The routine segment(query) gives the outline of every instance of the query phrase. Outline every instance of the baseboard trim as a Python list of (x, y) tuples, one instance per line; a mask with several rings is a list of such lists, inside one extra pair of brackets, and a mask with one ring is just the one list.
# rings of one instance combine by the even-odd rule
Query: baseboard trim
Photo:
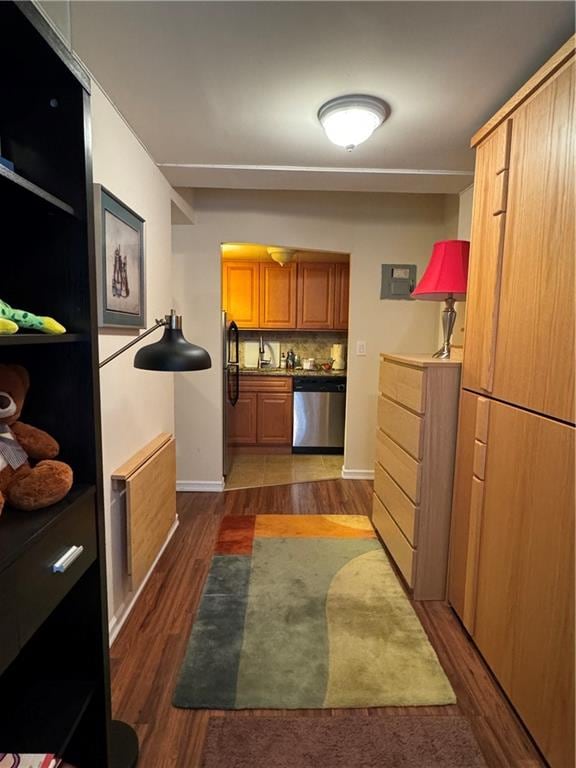
[(224, 479), (217, 481), (193, 481), (181, 480), (177, 481), (176, 486), (177, 492), (218, 492), (223, 491), (225, 486)]
[(355, 480), (374, 480), (374, 470), (364, 470), (348, 469), (343, 466), (341, 474), (342, 479)]
[(135, 593), (133, 593), (128, 606), (124, 603), (117, 614), (109, 621), (109, 646), (111, 647), (128, 617), (132, 611), (141, 593), (154, 570), (158, 562), (172, 538), (179, 525), (179, 519), (177, 514), (176, 518), (171, 528), (163, 545), (142, 582)]

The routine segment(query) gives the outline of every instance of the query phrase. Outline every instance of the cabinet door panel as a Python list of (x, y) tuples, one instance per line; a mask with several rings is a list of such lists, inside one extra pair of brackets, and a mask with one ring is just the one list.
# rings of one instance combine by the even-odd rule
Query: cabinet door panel
[(349, 287), (350, 273), (349, 264), (345, 263), (336, 263), (335, 268), (335, 294), (334, 329), (345, 330), (348, 328), (349, 301)]
[(477, 597), (474, 639), (550, 764), (556, 768), (574, 764), (574, 428), (498, 402), (492, 402), (490, 408), (488, 447), (477, 582)]
[(223, 308), (227, 313), (227, 321), (234, 321), (242, 328), (257, 328), (259, 324), (259, 263), (253, 262), (233, 261), (235, 262), (223, 262), (222, 283), (222, 300)]
[(292, 441), (292, 393), (258, 393), (257, 440), (259, 444), (286, 445), (291, 445)]
[(257, 399), (258, 395), (255, 393), (245, 393), (240, 392), (239, 399), (234, 407), (227, 403), (228, 415), (227, 419), (228, 429), (228, 440), (231, 445), (254, 445), (257, 441)]
[(510, 168), (508, 204), (503, 261), (502, 284), (493, 393), (499, 398), (568, 421), (574, 422), (574, 275), (575, 231), (574, 208), (575, 191), (574, 122), (574, 64), (570, 63), (535, 96), (515, 112)]
[(276, 264), (260, 263), (260, 327), (275, 329), (292, 329), (296, 327), (296, 287), (297, 283), (296, 264), (287, 264), (283, 266)]
[(448, 595), (448, 599), (460, 617), (464, 620), (467, 559), (470, 519), (470, 511), (477, 404), (478, 396), (462, 389), (460, 401), (457, 445), (452, 509)]
[(298, 298), (297, 327), (304, 329), (332, 329), (334, 324), (335, 265), (333, 263), (312, 262), (298, 264)]
[(494, 198), (499, 176), (507, 165), (510, 144), (511, 120), (503, 124), (477, 148), (470, 261), (467, 294), (464, 354), (462, 375), (464, 387), (477, 391), (491, 391), (494, 362), (494, 353), (499, 303), (502, 254), (506, 216), (503, 212), (495, 215), (494, 211), (498, 207)]

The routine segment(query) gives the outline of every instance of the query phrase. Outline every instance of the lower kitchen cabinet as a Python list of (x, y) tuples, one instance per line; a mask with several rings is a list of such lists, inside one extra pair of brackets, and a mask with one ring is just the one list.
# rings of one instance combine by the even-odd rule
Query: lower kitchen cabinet
[(288, 377), (248, 375), (240, 377), (240, 389), (238, 401), (234, 407), (228, 406), (228, 431), (230, 446), (270, 447), (290, 447), (292, 443), (292, 380)]
[(463, 391), (453, 512), (449, 599), (550, 765), (559, 768), (574, 764), (574, 428), (555, 420)]
[(292, 441), (292, 393), (257, 393), (257, 443), (264, 445), (291, 445)]
[(247, 445), (254, 445), (257, 441), (257, 393), (252, 393), (241, 392), (235, 406), (227, 405), (228, 409), (228, 437), (230, 445), (240, 446)]

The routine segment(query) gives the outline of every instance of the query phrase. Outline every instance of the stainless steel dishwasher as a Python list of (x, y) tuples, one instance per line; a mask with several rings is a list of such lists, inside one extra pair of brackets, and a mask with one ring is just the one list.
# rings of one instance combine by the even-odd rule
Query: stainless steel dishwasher
[(293, 453), (343, 453), (344, 441), (346, 387), (346, 378), (342, 376), (299, 376), (293, 378)]

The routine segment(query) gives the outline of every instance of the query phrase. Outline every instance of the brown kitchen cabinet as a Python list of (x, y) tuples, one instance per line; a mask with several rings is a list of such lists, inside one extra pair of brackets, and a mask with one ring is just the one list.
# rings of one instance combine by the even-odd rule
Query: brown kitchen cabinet
[(227, 314), (228, 321), (235, 321), (240, 328), (259, 328), (260, 300), (260, 266), (259, 262), (237, 261), (224, 261), (222, 265), (222, 305)]
[(349, 300), (349, 291), (350, 269), (348, 263), (335, 263), (335, 296), (334, 319), (333, 328), (339, 330), (344, 330), (348, 329)]
[(257, 441), (257, 394), (250, 392), (240, 392), (238, 400), (234, 407), (227, 403), (228, 413), (228, 438), (230, 445), (254, 445)]
[(292, 380), (288, 377), (241, 375), (239, 397), (236, 407), (228, 406), (228, 431), (230, 446), (273, 447), (290, 447), (292, 443)]
[(336, 264), (327, 262), (300, 262), (298, 266), (297, 321), (298, 329), (319, 330), (329, 330), (334, 329), (335, 287)]
[(222, 272), (222, 304), (229, 321), (235, 321), (241, 329), (260, 329), (344, 330), (348, 328), (349, 282), (349, 264), (330, 262), (295, 262), (281, 266), (273, 262), (238, 261), (223, 261)]
[(296, 323), (297, 263), (291, 263), (281, 266), (275, 263), (265, 263), (259, 264), (259, 291), (260, 295), (259, 310), (259, 327), (265, 329), (295, 329)]

